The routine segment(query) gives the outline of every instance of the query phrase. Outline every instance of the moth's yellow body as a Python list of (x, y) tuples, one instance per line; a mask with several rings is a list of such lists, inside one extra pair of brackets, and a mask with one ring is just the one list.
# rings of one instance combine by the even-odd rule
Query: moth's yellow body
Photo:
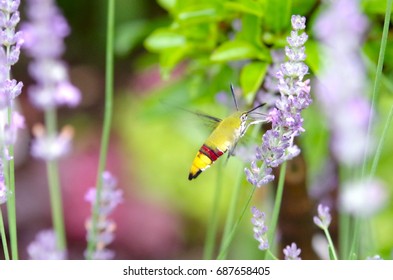
[(206, 140), (197, 153), (190, 169), (189, 176), (189, 180), (195, 179), (201, 172), (210, 167), (212, 163), (229, 150), (232, 152), (240, 138), (244, 135), (246, 128), (247, 112), (236, 112), (220, 121), (217, 126)]
[[(191, 180), (197, 178), (199, 174), (211, 166), (218, 158), (229, 150), (229, 154), (228, 157), (233, 154), (235, 148), (239, 140), (245, 133), (247, 129), (250, 125), (262, 122), (262, 120), (255, 120), (247, 124), (248, 114), (263, 106), (265, 104), (261, 104), (248, 111), (241, 112), (237, 111), (222, 120), (214, 117), (201, 114), (199, 114), (217, 122), (217, 126), (206, 140), (197, 153), (190, 168), (188, 179)], [(237, 110), (238, 109), (233, 86), (230, 85), (232, 96)]]

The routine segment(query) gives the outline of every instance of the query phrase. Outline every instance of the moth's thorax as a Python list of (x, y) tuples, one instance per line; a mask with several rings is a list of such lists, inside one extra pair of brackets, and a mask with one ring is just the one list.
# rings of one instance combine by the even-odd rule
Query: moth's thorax
[(223, 134), (227, 135), (225, 137), (227, 141), (231, 142), (231, 144), (233, 144), (239, 140), (244, 134), (246, 130), (247, 125), (246, 124), (247, 119), (247, 115), (241, 112), (236, 112), (224, 119), (220, 125), (223, 133)]

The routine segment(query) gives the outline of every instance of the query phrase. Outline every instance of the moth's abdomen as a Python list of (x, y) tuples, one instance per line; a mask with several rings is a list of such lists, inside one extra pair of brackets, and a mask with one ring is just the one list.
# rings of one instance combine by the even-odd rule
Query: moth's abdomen
[(190, 180), (194, 179), (202, 172), (206, 169), (210, 167), (213, 162), (217, 160), (220, 156), (224, 154), (225, 152), (218, 149), (213, 149), (205, 144), (200, 148), (200, 149), (195, 157), (190, 170), (188, 179)]

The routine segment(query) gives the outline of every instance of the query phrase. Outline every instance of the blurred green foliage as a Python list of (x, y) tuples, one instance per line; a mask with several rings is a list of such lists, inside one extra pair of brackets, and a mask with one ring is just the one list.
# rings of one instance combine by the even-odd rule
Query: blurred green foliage
[(291, 1), (254, 1), (250, 0), (232, 1), (211, 0), (199, 1), (157, 1), (166, 10), (173, 20), (168, 26), (156, 29), (145, 41), (145, 45), (148, 50), (159, 54), (160, 66), (163, 77), (167, 78), (176, 66), (185, 59), (192, 59), (192, 75), (202, 75), (199, 80), (203, 84), (207, 78), (210, 84), (223, 84), (218, 72), (208, 73), (209, 68), (218, 65), (225, 65), (229, 62), (245, 61), (237, 70), (243, 92), (250, 102), (263, 81), (263, 77), (267, 67), (271, 60), (269, 50), (278, 47), (282, 47), (285, 42), (286, 31), (290, 23)]

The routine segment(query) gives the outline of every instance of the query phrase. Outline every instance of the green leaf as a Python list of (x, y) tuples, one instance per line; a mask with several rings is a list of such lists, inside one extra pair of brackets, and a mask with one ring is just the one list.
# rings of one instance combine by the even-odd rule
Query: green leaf
[(205, 48), (205, 46), (209, 45), (211, 50), (212, 49), (217, 45), (216, 41), (217, 39), (217, 35), (218, 31), (214, 24), (196, 24), (194, 25), (189, 25), (185, 27), (182, 27), (181, 31), (184, 36), (186, 37), (188, 42), (196, 44), (198, 48)]
[(160, 60), (161, 76), (162, 76), (164, 80), (168, 79), (171, 73), (171, 72), (174, 68), (182, 59), (186, 57), (189, 52), (190, 48), (187, 44), (184, 46), (179, 48), (173, 49), (169, 49), (162, 52), (160, 56)]
[(165, 18), (159, 18), (152, 20), (144, 20), (146, 19), (138, 20), (133, 20), (119, 25), (116, 31), (115, 44), (115, 49), (116, 55), (125, 55), (132, 51), (141, 44), (142, 44), (146, 37), (154, 31), (157, 27), (165, 26), (169, 24), (168, 20)]
[(223, 6), (227, 9), (251, 14), (261, 17), (264, 15), (264, 8), (262, 3), (260, 2), (255, 1), (251, 0), (239, 0), (241, 1), (226, 2)]
[(115, 38), (115, 51), (117, 55), (125, 55), (137, 46), (140, 41), (146, 36), (147, 26), (147, 21), (143, 20), (134, 20), (121, 25), (119, 27), (117, 30), (117, 35)]
[(313, 40), (310, 40), (306, 42), (306, 52), (307, 56), (306, 59), (306, 63), (309, 67), (312, 72), (317, 73), (319, 72), (319, 70), (321, 62), (321, 57), (320, 59), (321, 53), (321, 46), (319, 46), (317, 42)]
[(234, 41), (229, 41), (225, 42), (218, 47), (213, 53), (210, 58), (213, 61), (219, 62), (236, 60), (247, 59), (258, 58), (265, 61), (268, 57), (262, 48), (258, 48), (254, 45), (246, 41), (236, 40), (232, 40)]
[(244, 40), (252, 43), (258, 46), (262, 46), (261, 35), (262, 30), (261, 25), (261, 18), (251, 14), (244, 14), (242, 18), (242, 28), (239, 33), (238, 33), (236, 38), (239, 39), (244, 39)]
[(273, 1), (267, 0), (265, 10), (265, 28), (275, 33), (279, 33), (287, 28), (290, 24), (291, 12), (292, 0), (279, 0)]
[(255, 94), (260, 87), (265, 76), (269, 65), (267, 62), (256, 61), (250, 63), (243, 67), (240, 76), (240, 84), (242, 88), (244, 95), (247, 100), (252, 100)]
[(377, 14), (384, 15), (386, 11), (387, 5), (387, 1), (385, 0), (368, 0), (366, 1), (362, 1), (362, 9), (365, 13), (370, 14)]
[(186, 39), (183, 35), (178, 33), (173, 30), (165, 29), (158, 29), (152, 33), (145, 41), (145, 47), (149, 50), (154, 52), (160, 52), (164, 50), (182, 46), (186, 43)]
[(227, 12), (223, 9), (221, 1), (208, 0), (190, 1), (183, 0), (178, 3), (176, 14), (175, 16), (177, 24), (184, 25), (192, 25), (204, 23), (209, 23), (218, 21), (223, 19), (225, 13)]
[(163, 8), (168, 11), (173, 11), (174, 7), (175, 8), (177, 0), (157, 0), (157, 3)]
[(199, 23), (215, 21), (218, 17), (218, 15), (217, 10), (213, 7), (207, 7), (207, 8), (191, 10), (189, 11), (185, 11), (178, 14), (177, 19), (179, 22), (180, 20), (182, 24), (195, 24)]
[[(312, 11), (316, 8), (315, 7), (319, 5), (320, 7), (320, 0), (293, 0), (291, 10), (291, 14), (294, 15), (302, 15), (314, 14), (316, 13)], [(360, 2), (364, 2), (366, 1), (362, 1)], [(368, 1), (370, 0), (366, 0)]]

